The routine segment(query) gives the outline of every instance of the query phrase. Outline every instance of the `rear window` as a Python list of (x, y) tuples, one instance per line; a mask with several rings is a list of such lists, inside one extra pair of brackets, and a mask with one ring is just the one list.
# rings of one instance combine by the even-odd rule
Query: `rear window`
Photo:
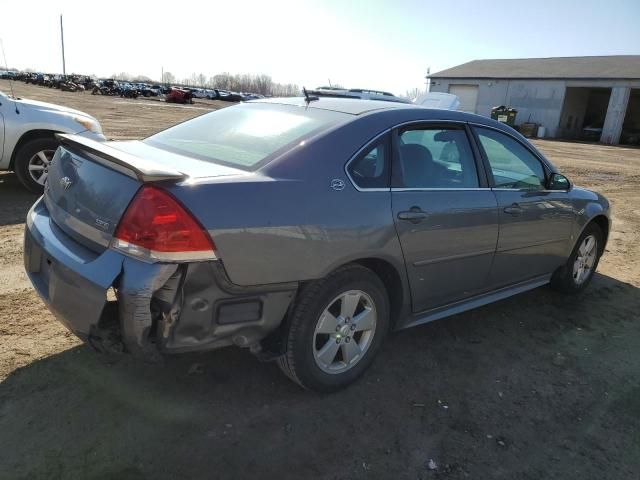
[(273, 104), (248, 103), (218, 110), (175, 126), (145, 139), (145, 143), (183, 155), (247, 170), (253, 170), (268, 162), (271, 158), (312, 135), (350, 117), (343, 113), (331, 111)]

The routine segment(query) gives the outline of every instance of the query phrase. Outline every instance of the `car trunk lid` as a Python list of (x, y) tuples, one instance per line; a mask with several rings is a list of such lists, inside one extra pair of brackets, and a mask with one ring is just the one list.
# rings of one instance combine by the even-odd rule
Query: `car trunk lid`
[(119, 221), (142, 184), (154, 182), (175, 183), (194, 177), (230, 174), (229, 169), (219, 171), (215, 168), (204, 169), (199, 161), (176, 155), (148, 151), (158, 149), (151, 147), (141, 147), (132, 145), (139, 142), (128, 142), (124, 149), (116, 148), (112, 144), (96, 142), (82, 137), (59, 134), (61, 144), (51, 164), (45, 190), (44, 200), (54, 223), (76, 241), (97, 252), (101, 252), (108, 248)]

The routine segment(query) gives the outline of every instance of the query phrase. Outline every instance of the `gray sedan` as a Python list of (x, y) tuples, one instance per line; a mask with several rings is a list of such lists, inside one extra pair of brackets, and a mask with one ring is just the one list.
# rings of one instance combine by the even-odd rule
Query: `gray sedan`
[(36, 290), (57, 318), (74, 333), (99, 351), (124, 351), (152, 358), (163, 354), (213, 349), (230, 345), (247, 347), (261, 359), (275, 359), (290, 378), (309, 389), (332, 392), (356, 380), (371, 363), (388, 332), (439, 319), (547, 284), (569, 294), (584, 289), (591, 280), (606, 243), (610, 226), (609, 203), (600, 195), (574, 186), (534, 147), (512, 128), (476, 115), (380, 101), (312, 97), (253, 101), (209, 113), (140, 141), (100, 143), (73, 135), (62, 135), (50, 169), (45, 193), (28, 212), (24, 252), (25, 268)]

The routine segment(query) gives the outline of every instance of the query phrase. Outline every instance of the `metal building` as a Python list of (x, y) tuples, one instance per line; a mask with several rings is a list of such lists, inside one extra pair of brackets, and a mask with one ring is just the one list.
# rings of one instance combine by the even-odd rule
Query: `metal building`
[(489, 116), (492, 107), (503, 105), (517, 109), (516, 126), (525, 123), (536, 123), (546, 128), (546, 136), (559, 138), (593, 140), (611, 144), (640, 144), (640, 55), (617, 56), (565, 57), (549, 58), (476, 60), (429, 75), (430, 91), (454, 93), (460, 98), (462, 110)]

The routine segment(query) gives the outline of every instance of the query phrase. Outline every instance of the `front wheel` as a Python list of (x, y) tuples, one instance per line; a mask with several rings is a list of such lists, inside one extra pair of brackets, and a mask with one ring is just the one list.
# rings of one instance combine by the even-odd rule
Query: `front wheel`
[(389, 309), (387, 292), (379, 277), (369, 269), (359, 265), (348, 265), (337, 270), (325, 278), (307, 285), (300, 293), (289, 318), (285, 342), (287, 352), (279, 358), (279, 366), (288, 377), (305, 388), (321, 392), (331, 392), (345, 387), (356, 380), (369, 367), (378, 351), (389, 328)]
[(20, 181), (26, 188), (35, 193), (42, 194), (44, 190), (44, 186), (47, 179), (52, 159), (58, 146), (58, 142), (52, 137), (44, 137), (31, 140), (22, 145), (16, 155), (14, 168), (17, 176)]
[(555, 289), (565, 293), (577, 293), (585, 289), (592, 279), (595, 272), (604, 249), (604, 236), (600, 227), (593, 223), (586, 227), (576, 243), (573, 251), (566, 264), (557, 271), (553, 276), (551, 284)]

